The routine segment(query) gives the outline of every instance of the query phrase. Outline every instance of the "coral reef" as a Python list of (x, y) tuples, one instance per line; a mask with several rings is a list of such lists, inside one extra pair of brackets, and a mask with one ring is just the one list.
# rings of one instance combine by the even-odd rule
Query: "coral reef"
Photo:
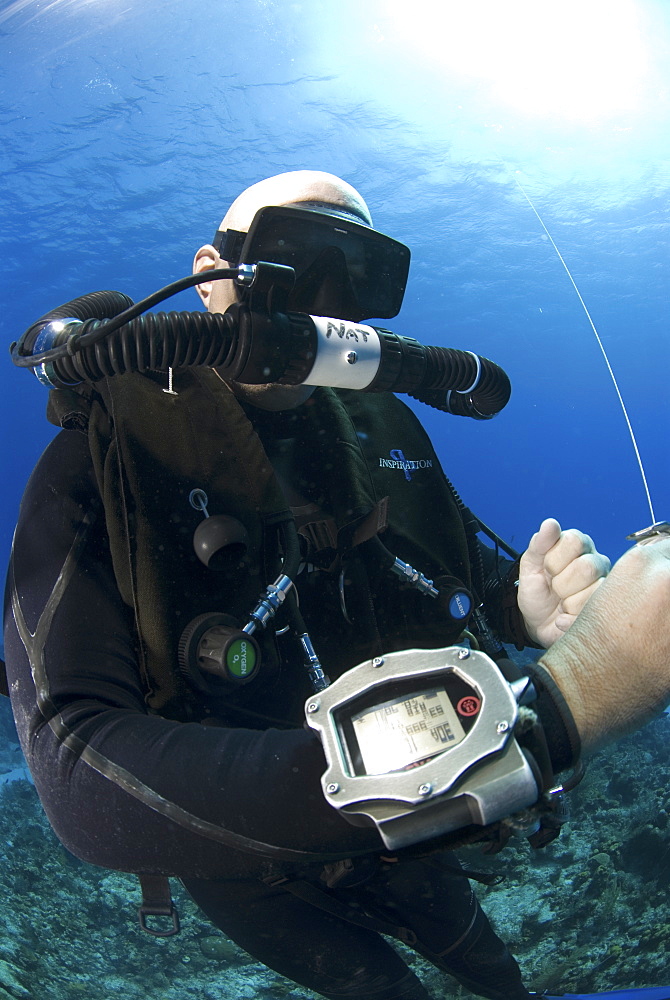
[[(670, 783), (670, 718), (664, 714), (642, 731), (593, 757), (582, 784), (570, 795), (573, 815), (557, 841), (537, 852), (521, 838), (492, 858), (468, 850), (468, 860), (474, 865), (506, 874), (502, 885), (476, 888), (488, 913), (517, 956), (531, 988), (578, 992), (667, 984), (670, 980), (670, 827), (668, 790)], [(0, 924), (0, 1000), (107, 1000), (118, 992), (129, 1000), (245, 1000), (295, 1000), (313, 996), (259, 965), (207, 923), (173, 879), (173, 891), (184, 928), (178, 937), (157, 940), (141, 932), (135, 916), (140, 891), (134, 877), (95, 868), (77, 861), (63, 849), (51, 831), (25, 769), (6, 699), (0, 699), (0, 883), (3, 906)], [(466, 994), (410, 952), (408, 957), (436, 998), (449, 1000)]]

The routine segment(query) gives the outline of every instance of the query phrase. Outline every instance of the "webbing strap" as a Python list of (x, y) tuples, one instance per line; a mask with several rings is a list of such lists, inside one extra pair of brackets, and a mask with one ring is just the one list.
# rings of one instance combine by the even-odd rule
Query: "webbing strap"
[(416, 935), (409, 929), (372, 916), (350, 907), (342, 901), (328, 894), (311, 883), (304, 880), (294, 880), (279, 876), (270, 876), (262, 880), (271, 887), (280, 887), (308, 903), (334, 916), (347, 922), (373, 931), (391, 936), (409, 945), (414, 945), (417, 941)]
[[(339, 529), (334, 518), (325, 514), (316, 504), (309, 503), (299, 507), (291, 507), (299, 533), (307, 539), (310, 547), (308, 554), (316, 554), (327, 549), (337, 550), (339, 546)], [(369, 514), (357, 525), (349, 544), (353, 548), (382, 532), (388, 524), (388, 497), (384, 497), (374, 505)]]
[[(166, 876), (147, 874), (138, 875), (142, 892), (142, 903), (138, 909), (138, 916), (140, 925), (143, 931), (157, 937), (169, 937), (178, 934), (180, 930), (180, 924), (178, 912), (172, 899), (169, 881)], [(156, 929), (148, 925), (147, 917), (169, 917), (173, 924), (165, 930)]]

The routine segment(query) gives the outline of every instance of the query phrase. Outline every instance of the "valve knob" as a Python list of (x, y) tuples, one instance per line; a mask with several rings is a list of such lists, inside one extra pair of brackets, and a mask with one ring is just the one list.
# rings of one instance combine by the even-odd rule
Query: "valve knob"
[(226, 687), (243, 685), (254, 679), (259, 672), (261, 661), (261, 652), (257, 641), (238, 626), (230, 616), (219, 613), (207, 613), (194, 618), (182, 633), (178, 650), (179, 664), (182, 671), (193, 685), (203, 693), (212, 694), (220, 691), (222, 682)]
[(442, 576), (435, 581), (435, 585), (439, 591), (438, 601), (443, 612), (456, 624), (465, 624), (471, 613), (473, 606), (473, 597), (461, 581), (454, 577)]

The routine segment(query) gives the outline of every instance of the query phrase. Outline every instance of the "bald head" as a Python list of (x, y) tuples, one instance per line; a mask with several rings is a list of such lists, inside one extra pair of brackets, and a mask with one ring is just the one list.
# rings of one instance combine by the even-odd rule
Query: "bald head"
[(366, 202), (351, 185), (332, 174), (320, 171), (301, 170), (283, 173), (263, 180), (246, 189), (237, 197), (228, 210), (220, 226), (222, 230), (248, 231), (255, 214), (260, 208), (271, 205), (278, 206), (305, 203), (315, 203), (334, 206), (354, 215), (360, 221), (368, 225), (373, 225)]
[[(333, 207), (352, 216), (358, 221), (370, 226), (372, 222), (369, 210), (361, 195), (349, 184), (331, 173), (309, 170), (302, 170), (283, 173), (263, 180), (244, 190), (234, 201), (224, 216), (220, 229), (247, 232), (257, 211), (266, 206), (298, 205), (303, 203), (307, 207)], [(221, 280), (211, 283), (203, 283), (197, 286), (197, 291), (209, 312), (224, 312), (236, 299), (235, 286), (231, 280)], [(197, 274), (213, 268), (227, 266), (213, 246), (207, 243), (196, 253), (193, 269)]]

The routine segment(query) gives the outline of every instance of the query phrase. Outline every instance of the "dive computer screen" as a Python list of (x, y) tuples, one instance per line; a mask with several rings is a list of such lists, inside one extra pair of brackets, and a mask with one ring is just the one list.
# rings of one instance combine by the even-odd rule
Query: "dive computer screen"
[(365, 774), (383, 774), (406, 768), (455, 746), (465, 738), (466, 732), (444, 686), (410, 693), (363, 709), (351, 715), (351, 724), (358, 747), (359, 762)]

